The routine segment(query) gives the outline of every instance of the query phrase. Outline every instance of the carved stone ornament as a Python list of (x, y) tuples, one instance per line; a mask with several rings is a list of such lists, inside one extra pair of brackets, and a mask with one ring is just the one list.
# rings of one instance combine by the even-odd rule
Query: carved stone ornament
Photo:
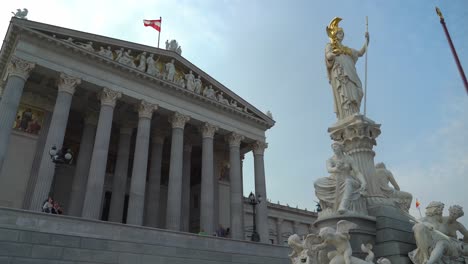
[(203, 138), (213, 138), (215, 133), (218, 129), (218, 127), (208, 123), (204, 123), (204, 125), (200, 128), (202, 135)]
[(81, 79), (68, 75), (64, 73), (62, 73), (61, 72), (60, 77), (57, 83), (59, 92), (65, 92), (70, 94), (73, 95), (75, 91), (76, 86), (80, 84), (81, 83)]
[(115, 106), (117, 99), (121, 98), (122, 94), (121, 92), (118, 92), (105, 87), (104, 87), (100, 95), (101, 104), (103, 105), (107, 105), (112, 107), (116, 107)]
[(12, 75), (17, 76), (25, 80), (27, 80), (31, 71), (35, 67), (35, 63), (30, 62), (19, 58), (15, 56), (13, 58), (12, 56), (10, 63), (8, 67), (8, 75)]
[(264, 155), (264, 150), (268, 147), (268, 143), (259, 141), (256, 141), (256, 142), (252, 144), (252, 148), (254, 155)]
[(226, 136), (226, 140), (228, 141), (230, 147), (240, 147), (240, 144), (241, 142), (245, 137), (234, 132), (233, 132)]
[(85, 118), (84, 120), (85, 124), (89, 124), (95, 126), (97, 126), (98, 120), (98, 114), (96, 112), (92, 111), (91, 111), (87, 113)]
[(146, 118), (151, 119), (154, 111), (157, 110), (158, 106), (154, 104), (149, 103), (143, 100), (142, 99), (140, 103), (138, 106), (138, 110), (139, 118)]
[(174, 128), (179, 128), (183, 129), (186, 123), (187, 122), (191, 119), (189, 118), (191, 117), (183, 115), (177, 112), (174, 113), (174, 114), (169, 117), (169, 121), (171, 124), (173, 129)]

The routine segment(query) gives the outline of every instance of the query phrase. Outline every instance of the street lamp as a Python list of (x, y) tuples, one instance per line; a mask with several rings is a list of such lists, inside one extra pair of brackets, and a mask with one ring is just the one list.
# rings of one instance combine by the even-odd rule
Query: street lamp
[(256, 205), (262, 202), (262, 198), (260, 194), (256, 197), (254, 193), (251, 192), (248, 198), (249, 199), (249, 203), (252, 205), (253, 211), (253, 229), (251, 237), (251, 241), (258, 242), (260, 241), (260, 237), (256, 230)]
[(49, 150), (49, 154), (51, 158), (53, 163), (58, 164), (71, 164), (73, 159), (73, 155), (70, 149), (61, 148), (60, 150), (57, 150), (57, 148), (55, 145)]

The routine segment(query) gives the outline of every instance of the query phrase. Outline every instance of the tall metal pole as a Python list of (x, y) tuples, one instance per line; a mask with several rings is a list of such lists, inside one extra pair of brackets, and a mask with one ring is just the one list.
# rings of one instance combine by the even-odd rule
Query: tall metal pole
[[(367, 39), (366, 40), (365, 60), (365, 77), (364, 100), (364, 116), (366, 116), (366, 108), (367, 102), (366, 104), (367, 98), (367, 73), (368, 49), (367, 51), (368, 47)], [(368, 32), (368, 18), (366, 15), (366, 36)]]
[(463, 82), (467, 93), (468, 93), (468, 82), (464, 73), (464, 71), (460, 62), (454, 46), (452, 42), (451, 38), (445, 23), (444, 18), (439, 8), (437, 6), (436, 8), (436, 12), (440, 18), (440, 22), (442, 25), (446, 36), (450, 46), (452, 52), (456, 62), (457, 67), (461, 76)]
[(162, 26), (162, 17), (160, 17), (160, 22), (161, 26), (160, 24), (160, 30), (158, 32), (158, 44), (157, 48), (159, 48), (160, 38), (160, 33)]

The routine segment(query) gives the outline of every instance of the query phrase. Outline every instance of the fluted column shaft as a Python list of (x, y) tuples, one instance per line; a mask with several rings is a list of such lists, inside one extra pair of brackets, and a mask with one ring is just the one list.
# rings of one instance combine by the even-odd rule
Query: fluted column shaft
[(266, 191), (265, 175), (264, 162), (264, 151), (267, 146), (266, 143), (257, 141), (253, 145), (254, 166), (255, 178), (255, 190), (257, 197), (262, 197), (262, 202), (257, 205), (256, 225), (258, 230), (258, 233), (260, 237), (260, 241), (264, 243), (269, 243), (268, 210), (267, 208), (268, 202)]
[(172, 137), (171, 146), (170, 165), (169, 176), (168, 197), (166, 219), (166, 228), (173, 230), (180, 230), (181, 226), (181, 219), (182, 183), (183, 155), (184, 125), (190, 118), (175, 112), (169, 120), (172, 125)]
[(85, 119), (83, 131), (80, 143), (80, 147), (77, 160), (76, 167), (73, 179), (69, 205), (68, 208), (68, 214), (74, 216), (81, 216), (81, 213), (86, 189), (86, 185), (91, 161), (91, 157), (93, 148), (96, 130), (97, 120), (95, 116), (91, 114), (86, 117)]
[(244, 137), (235, 133), (231, 133), (227, 138), (228, 143), (229, 141), (230, 151), (229, 153), (230, 157), (230, 201), (231, 205), (230, 210), (231, 229), (232, 235), (230, 236), (234, 239), (243, 240), (244, 238), (244, 232), (242, 223), (243, 213), (243, 205), (242, 182), (241, 175), (240, 152), (240, 145), (241, 141)]
[(126, 190), (128, 169), (131, 143), (131, 139), (133, 128), (129, 127), (121, 127), (119, 137), (117, 157), (115, 170), (113, 177), (112, 193), (111, 198), (110, 208), (109, 215), (109, 221), (121, 223), (123, 219), (124, 205)]
[(107, 163), (108, 150), (111, 132), (114, 108), (116, 103), (116, 100), (121, 97), (121, 93), (107, 88), (104, 88), (101, 94), (101, 106), (92, 157), (88, 179), (85, 198), (82, 213), (82, 217), (93, 219), (99, 219), (100, 215), (102, 201), (106, 167)]
[(157, 107), (142, 100), (139, 107), (139, 117), (138, 128), (135, 147), (134, 161), (133, 165), (130, 192), (129, 203), (127, 217), (127, 224), (139, 225), (143, 225), (144, 207), (145, 198), (146, 182), (148, 159), (148, 155), (151, 124), (151, 120), (153, 112)]
[(41, 210), (43, 201), (47, 199), (52, 184), (55, 171), (55, 165), (51, 160), (49, 153), (50, 149), (54, 146), (61, 150), (63, 143), (67, 125), (70, 107), (71, 107), (72, 97), (75, 91), (76, 86), (81, 83), (80, 79), (72, 77), (62, 73), (59, 80), (58, 87), (58, 94), (56, 100), (47, 137), (39, 167), (36, 184), (34, 189), (30, 206), (30, 210)]
[(148, 202), (147, 209), (145, 216), (145, 225), (152, 227), (159, 227), (160, 203), (160, 189), (161, 173), (162, 153), (163, 155), (164, 136), (160, 133), (158, 134), (154, 134), (152, 138), (152, 145), (150, 167), (149, 175), (147, 201)]
[(7, 154), (11, 131), (12, 130), (17, 111), (23, 91), (25, 83), (29, 76), (30, 71), (35, 67), (35, 64), (23, 60), (16, 57), (12, 57), (7, 73), (8, 77), (0, 102), (0, 173)]
[(276, 224), (277, 240), (277, 244), (279, 245), (283, 245), (283, 239), (282, 235), (283, 231), (282, 229), (283, 219), (279, 218), (277, 218)]
[(214, 205), (214, 174), (213, 149), (214, 135), (217, 129), (218, 128), (206, 122), (201, 128), (202, 136), (202, 155), (201, 190), (200, 223), (201, 228), (208, 234), (213, 234), (216, 228), (214, 224), (214, 214), (213, 216), (215, 210)]
[(183, 164), (182, 195), (182, 204), (181, 227), (181, 231), (189, 232), (190, 226), (190, 196), (191, 188), (190, 184), (191, 174), (191, 155), (192, 147), (190, 143), (185, 143), (183, 155)]

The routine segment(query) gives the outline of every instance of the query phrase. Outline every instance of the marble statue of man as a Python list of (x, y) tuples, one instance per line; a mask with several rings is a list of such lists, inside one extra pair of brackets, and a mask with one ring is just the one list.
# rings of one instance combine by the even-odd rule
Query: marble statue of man
[(139, 59), (139, 64), (137, 68), (139, 70), (143, 72), (145, 72), (146, 68), (146, 52), (144, 52), (140, 54)]
[(359, 113), (363, 92), (362, 85), (357, 73), (355, 65), (359, 57), (363, 56), (367, 49), (367, 46), (369, 42), (369, 34), (365, 33), (366, 41), (363, 47), (358, 51), (342, 45), (342, 41), (344, 38), (344, 30), (337, 25), (342, 19), (337, 17), (332, 20), (327, 28), (327, 33), (331, 42), (326, 45), (325, 52), (325, 59), (329, 81), (332, 87), (334, 100), (334, 108), (336, 115), (339, 120)]
[(215, 92), (213, 88), (212, 89), (212, 85), (209, 85), (207, 88), (206, 86), (203, 92), (203, 95), (208, 98), (215, 100), (217, 100)]
[[(406, 212), (408, 212), (410, 208), (412, 200), (412, 195), (407, 192), (401, 191), (399, 186), (394, 177), (392, 173), (388, 170), (383, 162), (375, 164), (376, 173), (375, 177), (382, 192), (384, 196), (388, 198), (393, 200), (400, 208)], [(393, 188), (389, 186), (389, 182), (393, 187)]]
[(146, 60), (147, 68), (146, 73), (150, 74), (150, 75), (159, 77), (160, 76), (160, 72), (156, 65), (156, 64), (159, 59), (159, 57), (155, 62), (154, 58), (154, 54), (150, 54)]
[[(417, 248), (408, 254), (413, 263), (418, 264), (436, 264), (440, 263), (449, 264), (459, 264), (466, 263), (464, 259), (468, 259), (468, 231), (457, 219), (464, 215), (463, 208), (457, 205), (449, 207), (449, 216), (442, 216), (444, 204), (440, 202), (431, 202), (426, 209), (426, 217), (422, 218), (413, 226), (413, 230), (416, 242)], [(463, 235), (463, 241), (457, 239), (457, 231)]]

